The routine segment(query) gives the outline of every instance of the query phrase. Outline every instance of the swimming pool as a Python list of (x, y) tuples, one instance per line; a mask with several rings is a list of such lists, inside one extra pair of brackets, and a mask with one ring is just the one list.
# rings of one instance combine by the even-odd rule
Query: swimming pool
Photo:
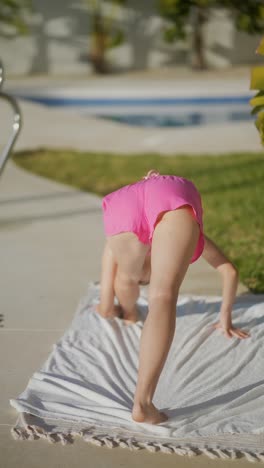
[(67, 93), (58, 92), (58, 95), (55, 91), (48, 94), (44, 92), (38, 94), (22, 93), (14, 93), (17, 97), (41, 104), (51, 107), (58, 107), (77, 112), (85, 117), (91, 116), (116, 122), (120, 124), (143, 127), (155, 127), (164, 128), (201, 126), (231, 122), (249, 121), (254, 119), (251, 112), (249, 101), (252, 96), (250, 93), (224, 94), (223, 93), (206, 95), (204, 92), (200, 95), (194, 95), (190, 97), (154, 95), (143, 97), (141, 92), (139, 95), (127, 96), (123, 93), (119, 96), (107, 97), (105, 93), (98, 94), (87, 96), (87, 92), (82, 96), (72, 96)]
[(253, 120), (253, 117), (250, 113), (249, 109), (246, 107), (236, 109), (232, 108), (228, 108), (210, 111), (210, 109), (194, 110), (185, 110), (181, 112), (177, 111), (171, 114), (162, 112), (162, 113), (151, 114), (147, 113), (135, 114), (118, 114), (102, 115), (98, 114), (97, 117), (114, 121), (125, 124), (144, 127), (160, 127), (164, 128), (175, 127), (180, 127), (217, 124), (221, 123)]

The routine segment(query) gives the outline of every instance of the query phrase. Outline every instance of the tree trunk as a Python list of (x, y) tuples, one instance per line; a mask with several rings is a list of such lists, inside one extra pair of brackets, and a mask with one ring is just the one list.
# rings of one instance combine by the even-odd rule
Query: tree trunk
[(207, 19), (206, 13), (202, 7), (195, 8), (194, 17), (193, 40), (194, 59), (193, 63), (193, 67), (197, 69), (202, 70), (206, 69), (207, 67), (204, 54), (204, 41), (202, 29), (203, 24)]
[(105, 29), (104, 31), (103, 19), (101, 14), (98, 10), (94, 15), (93, 26), (93, 41), (90, 56), (90, 60), (94, 67), (95, 73), (107, 73), (107, 68), (105, 60), (106, 40), (107, 39)]

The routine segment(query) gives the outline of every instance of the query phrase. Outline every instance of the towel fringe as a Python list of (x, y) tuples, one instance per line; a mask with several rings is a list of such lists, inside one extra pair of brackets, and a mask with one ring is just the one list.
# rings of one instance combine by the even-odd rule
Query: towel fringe
[(122, 438), (119, 438), (119, 446), (122, 448), (128, 448), (128, 444), (126, 440)]
[(229, 459), (231, 458), (229, 453), (227, 453), (229, 452), (222, 449), (216, 448), (215, 447), (214, 452), (216, 452), (219, 456), (219, 458), (225, 459)]
[(196, 450), (193, 448), (187, 447), (187, 455), (190, 456), (197, 456), (198, 454), (198, 450), (194, 451)]
[(170, 454), (175, 452), (174, 451), (172, 447), (167, 444), (160, 444), (162, 443), (159, 444), (160, 450), (161, 451), (164, 453)]
[(46, 437), (47, 437), (48, 442), (53, 443), (57, 442), (56, 441), (56, 433), (48, 433)]
[(13, 426), (10, 431), (12, 436), (15, 440), (33, 440), (41, 438), (45, 438), (50, 443), (61, 442), (62, 446), (72, 443), (75, 436), (79, 435), (86, 442), (99, 446), (105, 446), (111, 449), (115, 447), (120, 447), (127, 448), (131, 450), (139, 450), (144, 448), (153, 453), (158, 452), (169, 454), (175, 453), (182, 456), (194, 456), (203, 454), (212, 459), (235, 459), (242, 455), (250, 462), (260, 461), (264, 462), (264, 452), (253, 452), (248, 450), (234, 449), (223, 449), (219, 447), (209, 448), (211, 447), (199, 447), (176, 445), (166, 442), (164, 443), (156, 441), (143, 441), (128, 437), (123, 437), (119, 435), (111, 436), (105, 433), (100, 434), (94, 426), (79, 431), (63, 432), (45, 432), (43, 428), (33, 425), (27, 425), (23, 428)]
[(257, 455), (256, 455), (251, 452), (247, 451), (244, 451), (240, 453), (243, 453), (246, 458), (249, 462), (254, 462), (259, 461), (259, 459)]
[(146, 442), (145, 444), (145, 448), (149, 451), (154, 453), (158, 451), (159, 451), (159, 449), (158, 444), (152, 443), (150, 442)]
[(232, 459), (236, 459), (237, 457), (238, 452), (234, 450), (229, 450), (231, 460)]
[(104, 445), (104, 441), (99, 437), (101, 436), (91, 436), (90, 441), (92, 443), (97, 446), (102, 446)]
[(64, 434), (60, 432), (58, 432), (57, 435), (62, 444), (62, 445), (66, 445), (70, 443), (70, 438), (68, 434)]
[(133, 450), (140, 450), (142, 448), (138, 442), (134, 440), (131, 441), (131, 446)]
[(114, 439), (109, 436), (107, 436), (103, 438), (103, 441), (108, 448), (114, 448), (116, 445), (116, 441), (115, 443)]
[(24, 436), (24, 431), (21, 430), (15, 427), (14, 426), (11, 430), (11, 433), (14, 439), (19, 440), (23, 440), (27, 437)]
[(211, 449), (205, 447), (205, 448), (200, 449), (203, 454), (208, 456), (209, 458), (214, 459), (218, 459), (219, 457), (217, 453), (215, 453), (215, 450)]

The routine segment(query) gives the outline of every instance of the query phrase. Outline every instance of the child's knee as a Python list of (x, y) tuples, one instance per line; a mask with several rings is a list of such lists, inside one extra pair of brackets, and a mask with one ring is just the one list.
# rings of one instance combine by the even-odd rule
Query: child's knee
[(118, 268), (115, 280), (116, 284), (118, 284), (119, 287), (127, 288), (132, 287), (138, 283), (141, 277), (141, 275), (134, 273), (129, 273), (122, 271), (119, 269)]
[(159, 300), (165, 302), (169, 302), (177, 300), (180, 285), (170, 285), (164, 286), (160, 285), (156, 286), (151, 285), (151, 281), (150, 284), (149, 293), (148, 295), (149, 301), (155, 300), (153, 301)]

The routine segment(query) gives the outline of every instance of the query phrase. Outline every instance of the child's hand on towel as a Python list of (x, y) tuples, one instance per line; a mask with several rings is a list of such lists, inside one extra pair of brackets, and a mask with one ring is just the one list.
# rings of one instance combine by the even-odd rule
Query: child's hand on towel
[(222, 323), (220, 321), (214, 324), (213, 323), (213, 328), (216, 329), (220, 329), (221, 332), (228, 338), (236, 337), (240, 339), (244, 339), (250, 337), (250, 334), (247, 332), (238, 328), (236, 328), (231, 324), (226, 325)]

